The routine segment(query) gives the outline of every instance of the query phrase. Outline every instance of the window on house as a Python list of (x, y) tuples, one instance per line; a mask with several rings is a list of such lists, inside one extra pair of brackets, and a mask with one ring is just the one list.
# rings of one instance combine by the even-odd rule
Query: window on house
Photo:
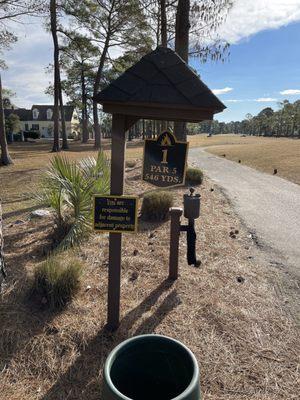
[(28, 123), (26, 123), (25, 126), (25, 131), (28, 131), (29, 129)]
[(39, 130), (39, 124), (32, 124), (32, 130)]
[(39, 111), (38, 109), (33, 109), (33, 119), (38, 119)]
[(53, 115), (53, 113), (52, 109), (47, 109), (47, 120), (51, 120)]

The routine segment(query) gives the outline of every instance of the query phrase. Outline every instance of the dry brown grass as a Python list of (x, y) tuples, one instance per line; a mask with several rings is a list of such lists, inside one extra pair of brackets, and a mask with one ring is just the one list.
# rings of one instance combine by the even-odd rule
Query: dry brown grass
[[(10, 152), (15, 164), (9, 166), (0, 168), (0, 197), (2, 200), (4, 219), (7, 220), (23, 214), (32, 210), (35, 204), (32, 195), (36, 190), (41, 175), (48, 165), (50, 160), (56, 153), (51, 153), (51, 143), (40, 143), (15, 143), (9, 146)], [(73, 159), (79, 159), (90, 156), (96, 156), (97, 152), (93, 147), (93, 143), (83, 144), (75, 142), (70, 142), (70, 150), (59, 153)], [(130, 159), (138, 157), (142, 154), (141, 142), (134, 142), (127, 145), (127, 158)], [(109, 155), (110, 143), (104, 139), (104, 151)]]
[[(280, 138), (249, 137), (243, 138), (238, 135), (217, 135), (209, 138), (205, 135), (195, 135), (188, 138), (191, 147), (209, 147), (208, 151), (218, 155), (226, 154), (227, 158), (237, 162), (240, 158), (242, 163), (265, 172), (272, 173), (274, 168), (278, 168), (278, 175), (300, 184), (300, 140), (295, 140)], [(50, 152), (52, 143), (48, 143), (16, 143), (10, 146), (10, 151), (14, 161), (14, 165), (0, 168), (0, 195), (2, 199), (4, 219), (12, 218), (30, 210), (35, 206), (32, 197), (32, 193), (35, 189), (41, 174), (54, 154)], [(92, 142), (88, 144), (73, 142), (70, 146), (70, 150), (62, 153), (73, 159), (83, 158), (87, 156), (96, 155)], [(128, 142), (126, 156), (129, 160), (141, 158), (143, 150), (142, 141)], [(110, 142), (104, 139), (104, 149), (109, 156)]]
[(226, 154), (226, 158), (236, 162), (241, 159), (241, 163), (261, 171), (272, 174), (275, 168), (279, 171), (277, 175), (300, 185), (300, 140), (296, 140), (285, 138), (246, 137), (242, 137), (237, 135), (219, 135), (209, 138), (200, 134), (190, 139), (193, 146), (199, 145), (200, 146), (208, 147), (207, 151), (219, 156)]
[[(124, 235), (122, 278), (121, 325), (117, 333), (109, 334), (104, 329), (106, 315), (108, 239), (106, 235), (93, 236), (77, 254), (86, 264), (80, 293), (67, 309), (58, 314), (45, 313), (29, 304), (24, 297), (34, 267), (44, 256), (44, 252), (50, 246), (51, 219), (41, 222), (27, 221), (22, 224), (6, 226), (5, 233), (9, 281), (0, 306), (0, 374), (0, 400), (58, 400), (101, 399), (101, 381), (103, 364), (110, 350), (122, 340), (137, 334), (154, 332), (171, 336), (184, 342), (196, 354), (201, 370), (201, 384), (204, 400), (297, 400), (299, 395), (299, 338), (294, 324), (276, 290), (282, 277), (280, 271), (252, 258), (257, 252), (255, 244), (232, 211), (231, 206), (217, 188), (211, 193), (211, 183), (206, 180), (202, 189), (202, 214), (197, 224), (199, 254), (202, 262), (200, 269), (188, 267), (185, 260), (185, 241), (183, 235), (180, 246), (180, 277), (174, 284), (166, 281), (167, 271), (169, 222), (159, 224), (140, 222), (138, 235)], [(140, 170), (136, 168), (127, 173), (127, 193), (141, 193), (150, 189), (140, 178)], [(181, 206), (183, 189), (172, 190), (176, 205)], [(229, 234), (232, 229), (239, 231), (235, 240)], [(244, 283), (237, 283), (239, 275), (245, 279)]]

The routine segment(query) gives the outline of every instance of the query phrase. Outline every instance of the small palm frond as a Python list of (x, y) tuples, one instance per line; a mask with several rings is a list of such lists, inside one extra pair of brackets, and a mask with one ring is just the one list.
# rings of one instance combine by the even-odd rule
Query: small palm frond
[(109, 162), (107, 158), (103, 153), (99, 152), (97, 159), (90, 157), (83, 160), (77, 163), (68, 159), (64, 156), (56, 156), (52, 159), (51, 164), (47, 172), (42, 181), (41, 199), (55, 210), (58, 228), (69, 226), (66, 234), (59, 244), (58, 249), (65, 249), (79, 244), (91, 229), (92, 198), (95, 193), (105, 194), (109, 192), (110, 184), (110, 172)]

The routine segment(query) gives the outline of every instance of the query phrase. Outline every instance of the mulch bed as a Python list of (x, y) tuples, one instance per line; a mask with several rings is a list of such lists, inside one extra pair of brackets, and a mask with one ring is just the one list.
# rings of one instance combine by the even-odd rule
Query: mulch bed
[[(0, 307), (0, 399), (18, 400), (25, 399), (54, 400), (101, 399), (102, 371), (107, 354), (121, 341), (138, 334), (157, 333), (171, 336), (182, 341), (196, 354), (200, 367), (203, 400), (256, 400), (299, 399), (299, 341), (295, 324), (274, 288), (274, 277), (280, 281), (282, 272), (271, 270), (255, 256), (257, 251), (255, 242), (234, 213), (231, 206), (218, 188), (205, 178), (204, 184), (198, 188), (201, 194), (201, 216), (196, 222), (198, 254), (202, 264), (199, 268), (189, 267), (186, 261), (186, 240), (183, 233), (180, 244), (180, 276), (176, 282), (168, 282), (169, 221), (162, 223), (148, 223), (141, 220), (137, 235), (123, 235), (123, 254), (121, 290), (121, 325), (116, 333), (108, 333), (105, 329), (106, 313), (108, 251), (108, 235), (92, 235), (81, 249), (74, 251), (85, 265), (80, 292), (65, 310), (55, 314), (48, 312), (29, 302), (27, 296), (33, 269), (37, 263), (44, 259), (51, 245), (52, 219), (29, 220), (24, 216), (5, 227), (5, 244), (8, 278)], [(140, 165), (126, 171), (126, 193), (141, 195), (152, 188), (140, 180)], [(175, 206), (182, 206), (182, 196), (188, 188), (172, 189)], [(73, 252), (65, 252), (63, 257), (71, 257)]]

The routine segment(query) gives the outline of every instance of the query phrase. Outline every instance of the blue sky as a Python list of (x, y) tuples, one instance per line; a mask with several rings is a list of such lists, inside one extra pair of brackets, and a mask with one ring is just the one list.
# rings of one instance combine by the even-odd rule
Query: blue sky
[[(202, 64), (197, 60), (191, 60), (191, 64), (200, 74), (205, 83), (212, 89), (222, 89), (227, 88), (228, 92), (217, 94), (227, 107), (223, 113), (215, 116), (219, 121), (238, 120), (244, 117), (246, 113), (256, 114), (263, 108), (269, 106), (277, 109), (279, 102), (285, 99), (294, 101), (300, 98), (300, 23), (293, 23), (278, 29), (264, 31), (231, 46), (229, 59), (224, 63), (212, 63)], [(279, 93), (291, 89), (298, 90), (298, 94), (290, 95)]]
[[(203, 80), (217, 95), (225, 104), (228, 108), (222, 113), (216, 115), (216, 119), (223, 121), (240, 120), (244, 118), (247, 113), (256, 114), (265, 107), (278, 107), (278, 102), (284, 99), (294, 101), (300, 98), (300, 0), (235, 0), (234, 5), (225, 23), (219, 30), (219, 35), (231, 44), (231, 55), (225, 63), (214, 63), (200, 64), (198, 60), (191, 60), (190, 64), (197, 69)], [(2, 73), (3, 85), (13, 90), (17, 94), (13, 102), (19, 107), (30, 107), (35, 103), (51, 104), (51, 99), (43, 93), (52, 79), (52, 75), (46, 74), (45, 69), (52, 60), (52, 42), (50, 34), (46, 33), (40, 20), (31, 21), (14, 27), (19, 37), (19, 41), (14, 45), (13, 49), (4, 54), (9, 69)], [(286, 92), (295, 94), (281, 94)]]

